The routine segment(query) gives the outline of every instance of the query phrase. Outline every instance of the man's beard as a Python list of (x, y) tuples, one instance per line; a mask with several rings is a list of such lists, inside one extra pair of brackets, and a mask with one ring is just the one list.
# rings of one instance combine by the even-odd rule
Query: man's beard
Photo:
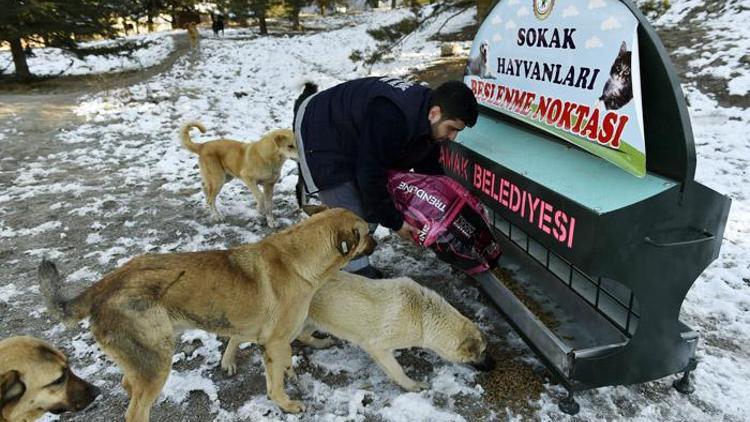
[(448, 138), (446, 137), (440, 138), (436, 138), (436, 134), (438, 130), (438, 126), (444, 121), (442, 119), (437, 122), (438, 123), (432, 124), (431, 125), (431, 132), (430, 137), (432, 141), (436, 143), (441, 142), (448, 140)]

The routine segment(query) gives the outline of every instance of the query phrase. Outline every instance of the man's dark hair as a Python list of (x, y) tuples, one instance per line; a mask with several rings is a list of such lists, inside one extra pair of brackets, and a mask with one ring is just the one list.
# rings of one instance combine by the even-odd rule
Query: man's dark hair
[(440, 85), (433, 91), (430, 106), (440, 106), (443, 120), (450, 119), (459, 119), (465, 123), (468, 127), (473, 127), (477, 120), (478, 116), (478, 106), (476, 98), (470, 88), (460, 81), (449, 81)]

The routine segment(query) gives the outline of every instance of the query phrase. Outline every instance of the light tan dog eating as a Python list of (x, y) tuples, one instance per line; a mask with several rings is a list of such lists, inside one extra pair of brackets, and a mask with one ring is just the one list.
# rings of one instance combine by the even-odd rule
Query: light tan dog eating
[(103, 351), (119, 365), (123, 372), (123, 385), (130, 397), (126, 418), (128, 422), (148, 420), (151, 407), (168, 377), (175, 346), (175, 330), (194, 327), (222, 335), (249, 339), (263, 346), (268, 396), (286, 412), (301, 412), (304, 408), (300, 402), (290, 400), (283, 388), (284, 373), (291, 365), (291, 342), (301, 332), (313, 294), (352, 258), (372, 252), (375, 245), (368, 232), (368, 224), (348, 210), (331, 209), (319, 213), (298, 224), (255, 243), (242, 245), (231, 249), (188, 253), (148, 254), (132, 259), (74, 298), (64, 298), (61, 292), (61, 278), (52, 262), (43, 261), (39, 269), (40, 289), (46, 297), (48, 311), (70, 324), (90, 315), (92, 332)]
[[(327, 347), (333, 343), (331, 339), (318, 339), (311, 335), (316, 329), (350, 342), (365, 350), (390, 377), (403, 388), (409, 391), (417, 391), (428, 387), (426, 383), (416, 381), (408, 377), (392, 354), (394, 350), (415, 347), (423, 347), (434, 351), (443, 358), (452, 362), (469, 363), (481, 370), (491, 370), (493, 363), (485, 351), (487, 344), (485, 338), (475, 324), (465, 317), (437, 293), (420, 285), (408, 277), (373, 281), (364, 277), (341, 271), (316, 292), (311, 303), (305, 328), (297, 339), (316, 348)], [(222, 367), (230, 373), (234, 373), (236, 351), (242, 339), (232, 336), (222, 359)]]
[[(205, 128), (200, 122), (191, 122), (182, 126), (180, 136), (183, 145), (190, 151), (199, 155), (199, 164), (206, 201), (215, 219), (222, 219), (216, 207), (216, 199), (225, 182), (233, 177), (242, 180), (252, 192), (256, 200), (258, 211), (265, 217), (269, 227), (277, 227), (272, 211), (272, 199), (274, 187), (279, 179), (282, 166), (287, 159), (298, 160), (298, 154), (293, 132), (288, 129), (279, 129), (268, 132), (257, 142), (247, 143), (226, 139), (221, 139), (198, 144), (192, 141), (189, 134), (190, 129), (194, 127), (205, 133)], [(259, 185), (263, 185), (263, 192), (259, 190)]]
[(47, 412), (58, 414), (68, 411), (79, 411), (87, 407), (99, 394), (99, 389), (78, 377), (72, 372), (64, 354), (50, 344), (32, 337), (18, 336), (0, 341), (0, 422), (33, 422)]

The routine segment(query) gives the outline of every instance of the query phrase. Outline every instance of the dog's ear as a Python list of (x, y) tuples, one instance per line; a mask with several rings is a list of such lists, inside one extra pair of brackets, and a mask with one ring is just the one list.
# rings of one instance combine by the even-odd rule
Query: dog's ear
[(344, 256), (348, 255), (352, 250), (356, 249), (361, 239), (359, 232), (355, 228), (350, 231), (346, 230), (339, 230), (336, 243), (338, 251)]
[(20, 378), (20, 373), (15, 370), (10, 370), (0, 375), (0, 410), (7, 404), (19, 399), (25, 392), (26, 388)]
[(306, 205), (302, 205), (302, 208), (305, 213), (309, 216), (325, 211), (329, 209), (330, 208), (324, 205), (320, 205), (304, 204)]
[(288, 137), (283, 134), (276, 134), (274, 137), (274, 142), (278, 148), (282, 147), (287, 138)]

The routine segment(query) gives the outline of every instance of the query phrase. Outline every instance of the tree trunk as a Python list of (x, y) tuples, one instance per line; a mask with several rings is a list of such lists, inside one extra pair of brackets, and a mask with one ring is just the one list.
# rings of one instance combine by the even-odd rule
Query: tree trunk
[(295, 30), (301, 30), (300, 20), (299, 18), (300, 10), (299, 8), (295, 6), (293, 12), (292, 18), (293, 28)]
[(261, 35), (268, 35), (268, 32), (266, 20), (265, 11), (262, 11), (259, 15), (259, 30)]
[(181, 29), (186, 27), (185, 25), (189, 22), (183, 22), (181, 16), (178, 16), (177, 7), (177, 6), (174, 2), (171, 6), (170, 15), (172, 21), (171, 24), (171, 28), (174, 29)]
[(396, 9), (397, 7), (397, 0), (391, 0), (391, 9)]
[(9, 41), (11, 46), (11, 51), (15, 67), (16, 73), (17, 78), (21, 80), (27, 80), (31, 79), (31, 73), (30, 73), (20, 38), (14, 38)]

